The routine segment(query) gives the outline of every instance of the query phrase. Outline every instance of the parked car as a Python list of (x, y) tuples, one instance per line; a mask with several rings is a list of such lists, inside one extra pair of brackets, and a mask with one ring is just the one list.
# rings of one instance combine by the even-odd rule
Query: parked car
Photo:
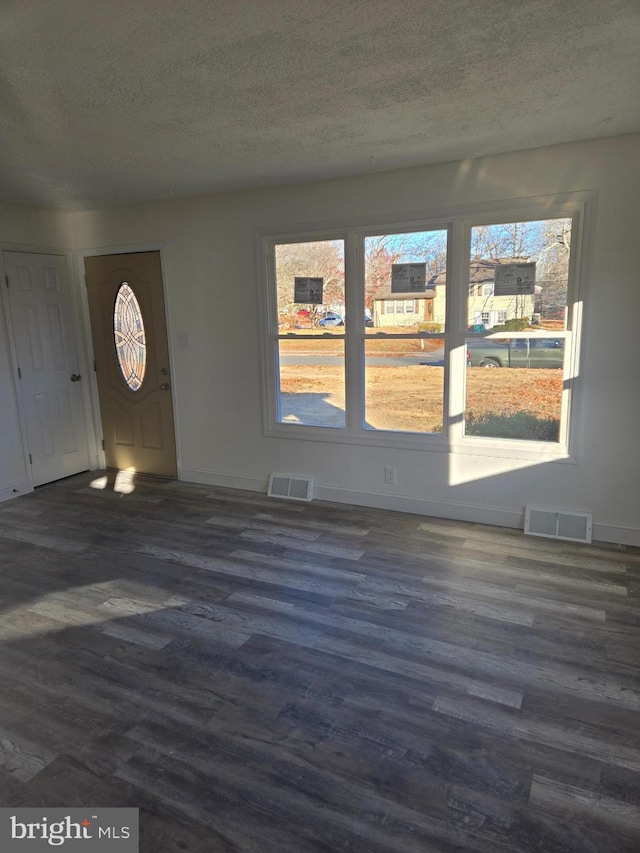
[[(335, 326), (344, 326), (344, 319), (339, 315), (333, 314), (329, 314), (322, 318), (318, 321), (320, 326), (328, 327)], [(371, 317), (364, 315), (364, 322), (366, 327), (373, 327), (374, 323)]]
[(478, 338), (467, 340), (467, 363), (472, 366), (478, 366), (490, 368), (508, 367), (548, 368), (553, 369), (562, 368), (564, 364), (564, 339), (558, 338), (546, 338), (531, 337), (527, 338), (503, 339)]
[(335, 314), (329, 314), (319, 320), (319, 326), (324, 327), (329, 327), (344, 326), (344, 322), (343, 318), (339, 315)]
[(327, 314), (327, 317), (322, 317), (318, 322), (318, 326), (344, 326), (344, 321), (339, 314)]

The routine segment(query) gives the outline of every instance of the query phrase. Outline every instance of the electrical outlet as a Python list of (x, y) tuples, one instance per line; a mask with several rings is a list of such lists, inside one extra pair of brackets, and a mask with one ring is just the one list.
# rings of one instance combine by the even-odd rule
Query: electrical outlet
[(385, 466), (384, 472), (385, 478), (385, 484), (396, 484), (396, 466)]

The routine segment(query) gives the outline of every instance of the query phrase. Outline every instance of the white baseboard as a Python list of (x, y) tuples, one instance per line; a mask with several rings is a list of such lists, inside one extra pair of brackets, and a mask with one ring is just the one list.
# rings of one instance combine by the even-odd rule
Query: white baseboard
[[(514, 510), (490, 508), (475, 505), (425, 500), (411, 497), (359, 491), (329, 486), (323, 486), (316, 483), (314, 490), (315, 499), (343, 504), (392, 510), (408, 513), (510, 527), (524, 527), (524, 509), (520, 512)], [(267, 493), (268, 478), (263, 479), (256, 477), (209, 472), (196, 469), (180, 469), (179, 479), (194, 482)]]
[(609, 523), (599, 523), (593, 522), (593, 540), (640, 547), (640, 528), (631, 527)]
[(504, 508), (494, 508), (470, 504), (435, 501), (405, 496), (347, 490), (334, 487), (324, 487), (316, 484), (315, 495), (318, 499), (340, 503), (344, 503), (428, 516), (516, 528), (522, 528), (524, 523), (524, 507), (521, 512)]
[(262, 492), (266, 495), (268, 483), (268, 477), (262, 478), (245, 475), (235, 475), (223, 473), (206, 471), (198, 469), (179, 468), (179, 479), (190, 482), (216, 486), (221, 486), (238, 489)]
[(4, 486), (0, 487), (0, 502), (14, 498), (33, 491), (32, 487), (28, 481), (19, 481), (21, 482), (11, 483)]
[[(524, 528), (524, 507), (520, 510), (471, 504), (429, 500), (411, 497), (369, 492), (364, 492), (315, 484), (315, 499), (357, 506), (369, 507), (455, 520), (520, 529)], [(266, 493), (269, 479), (243, 475), (235, 475), (192, 469), (180, 469), (179, 479), (186, 481)], [(621, 525), (593, 522), (593, 540), (625, 545), (640, 546), (640, 529)]]

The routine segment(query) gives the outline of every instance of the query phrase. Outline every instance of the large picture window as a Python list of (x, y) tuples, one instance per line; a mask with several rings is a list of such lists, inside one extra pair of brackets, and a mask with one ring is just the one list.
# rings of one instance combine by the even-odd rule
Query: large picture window
[(267, 356), (265, 374), (265, 428), (268, 433), (293, 437), (505, 455), (540, 454), (566, 458), (569, 454), (570, 421), (579, 374), (577, 357), (581, 303), (578, 296), (583, 225), (589, 197), (578, 193), (561, 197), (496, 204), (493, 209), (464, 211), (436, 220), (388, 223), (384, 228), (351, 227), (332, 233), (262, 234)]

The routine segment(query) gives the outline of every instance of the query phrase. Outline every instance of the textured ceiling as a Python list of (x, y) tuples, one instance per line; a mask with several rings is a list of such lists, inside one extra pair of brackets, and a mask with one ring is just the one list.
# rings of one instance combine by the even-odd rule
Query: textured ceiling
[(67, 208), (124, 203), (228, 189), (352, 175), (640, 130), (640, 0), (208, 0), (2, 0), (0, 7), (0, 200)]

